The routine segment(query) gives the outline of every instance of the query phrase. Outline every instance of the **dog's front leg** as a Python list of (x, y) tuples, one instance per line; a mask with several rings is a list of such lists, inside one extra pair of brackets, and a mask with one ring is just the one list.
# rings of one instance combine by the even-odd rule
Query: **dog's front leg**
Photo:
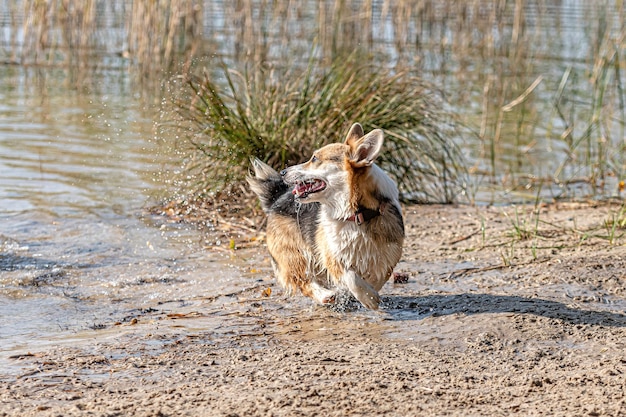
[(375, 289), (352, 270), (346, 270), (342, 276), (342, 280), (352, 294), (366, 307), (374, 310), (378, 309), (380, 301), (380, 297), (378, 293)]

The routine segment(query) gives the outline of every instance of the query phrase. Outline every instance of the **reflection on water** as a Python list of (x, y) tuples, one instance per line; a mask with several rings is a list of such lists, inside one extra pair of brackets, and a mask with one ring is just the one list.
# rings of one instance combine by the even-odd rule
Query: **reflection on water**
[(0, 67), (2, 83), (0, 96), (0, 351), (29, 350), (59, 335), (122, 322), (134, 312), (173, 300), (184, 300), (236, 290), (250, 284), (251, 279), (242, 278), (241, 262), (204, 251), (203, 233), (195, 229), (174, 224), (155, 224), (141, 213), (147, 202), (167, 191), (165, 176), (157, 174), (170, 168), (171, 156), (155, 133), (155, 122), (159, 112), (129, 88), (127, 75), (121, 72), (104, 73), (93, 79), (93, 86), (82, 91), (67, 89), (63, 72), (50, 71), (42, 74), (24, 69)]
[[(222, 0), (166, 1), (169, 7), (144, 13), (123, 0), (96, 0), (65, 11), (61, 3), (52, 2), (47, 9), (35, 0), (19, 0), (0, 10), (5, 35), (0, 38), (0, 58), (12, 63), (58, 64), (72, 68), (134, 68), (145, 74), (179, 73), (179, 68), (200, 67), (216, 68), (223, 59), (235, 69), (266, 67), (275, 68), (278, 81), (281, 68), (306, 65), (312, 55), (324, 65), (348, 52), (357, 52), (377, 65), (408, 70), (440, 85), (450, 103), (450, 109), (469, 130), (452, 139), (464, 148), (473, 178), (467, 194), (482, 193), (477, 199), (494, 203), (547, 198), (604, 197), (616, 195), (618, 182), (626, 177), (624, 89), (626, 82), (626, 10), (623, 1), (550, 0), (538, 2), (471, 0), (374, 1), (354, 0), (259, 1), (231, 2)], [(130, 94), (129, 83), (112, 82), (123, 94)], [(97, 23), (80, 26), (71, 23), (83, 19)]]
[(127, 91), (123, 81), (118, 81), (119, 72), (104, 75), (94, 83), (101, 91), (67, 91), (63, 72), (40, 75), (35, 72), (3, 67), (4, 91), (0, 91), (2, 98), (0, 127), (2, 134), (2, 159), (0, 167), (3, 183), (0, 195), (5, 211), (16, 213), (48, 206), (50, 214), (60, 216), (85, 215), (84, 211), (92, 209), (100, 216), (115, 207), (142, 207), (141, 194), (135, 193), (150, 188), (150, 175), (154, 175), (155, 167), (160, 161), (154, 158), (158, 151), (158, 144), (153, 138), (153, 121), (146, 116), (149, 112)]

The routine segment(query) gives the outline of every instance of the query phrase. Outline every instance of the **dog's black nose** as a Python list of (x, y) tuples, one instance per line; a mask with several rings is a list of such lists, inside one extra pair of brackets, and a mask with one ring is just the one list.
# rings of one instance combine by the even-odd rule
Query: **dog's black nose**
[(280, 175), (283, 176), (285, 176), (287, 172), (287, 169), (284, 169), (280, 171)]

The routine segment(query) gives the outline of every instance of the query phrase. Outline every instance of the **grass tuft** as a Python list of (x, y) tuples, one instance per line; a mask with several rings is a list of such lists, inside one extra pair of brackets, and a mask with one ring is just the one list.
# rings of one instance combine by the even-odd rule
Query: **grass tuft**
[(291, 68), (284, 71), (274, 68), (260, 67), (244, 71), (236, 71), (223, 65), (214, 73), (205, 72), (199, 76), (190, 76), (184, 80), (187, 87), (184, 94), (175, 99), (175, 105), (182, 120), (189, 123), (188, 142), (191, 146), (186, 171), (192, 191), (198, 194), (220, 190), (231, 184), (242, 182), (248, 172), (249, 158), (254, 155), (278, 169), (307, 160), (315, 149), (329, 143), (342, 141), (350, 125), (355, 122), (361, 123), (366, 131), (376, 128), (383, 129), (386, 137), (385, 148), (378, 162), (397, 182), (404, 201), (449, 203), (455, 201), (464, 188), (466, 173), (462, 155), (452, 140), (454, 134), (450, 115), (445, 112), (441, 95), (422, 79), (403, 71), (394, 71), (353, 57), (338, 60), (329, 67), (321, 67), (313, 58), (305, 68)]

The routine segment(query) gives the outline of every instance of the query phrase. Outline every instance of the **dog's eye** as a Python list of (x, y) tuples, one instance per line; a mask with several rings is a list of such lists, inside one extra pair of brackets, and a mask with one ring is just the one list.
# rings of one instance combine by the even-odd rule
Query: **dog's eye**
[(311, 162), (317, 162), (319, 160), (316, 155), (313, 155), (311, 159)]

